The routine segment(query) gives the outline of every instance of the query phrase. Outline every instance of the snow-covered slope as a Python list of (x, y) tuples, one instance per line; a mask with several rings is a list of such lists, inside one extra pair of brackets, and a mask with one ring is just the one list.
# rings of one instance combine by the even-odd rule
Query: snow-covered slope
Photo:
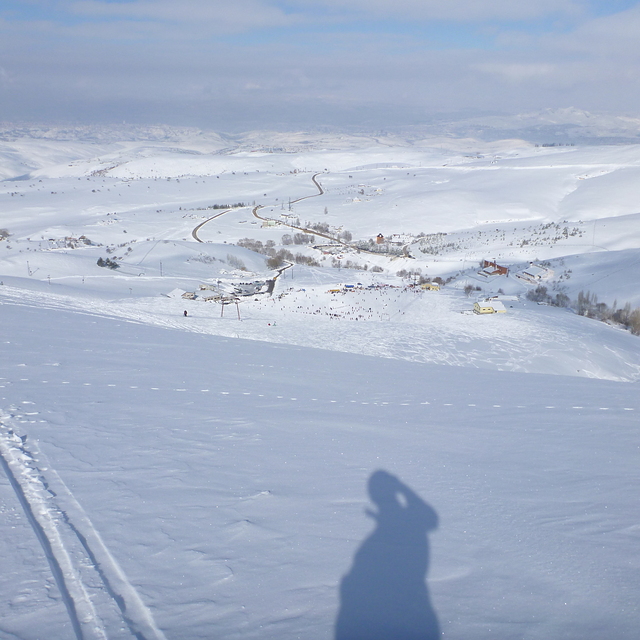
[[(635, 199), (640, 145), (537, 147), (530, 142), (432, 137), (253, 133), (234, 137), (160, 127), (151, 131), (21, 130), (6, 126), (0, 144), (0, 350), (0, 637), (25, 639), (342, 639), (343, 628), (384, 628), (386, 637), (506, 639), (629, 640), (637, 636), (637, 432), (640, 339), (614, 322), (609, 324), (575, 314), (575, 300), (584, 290), (615, 308), (640, 306), (640, 212)], [(526, 297), (539, 284), (570, 299), (566, 308), (537, 304)], [(497, 295), (506, 312), (479, 316), (471, 309)], [(508, 276), (478, 273), (485, 258), (509, 268)], [(531, 261), (539, 281), (521, 279)], [(282, 269), (266, 261), (280, 251)]]
[[(220, 317), (221, 309), (217, 304), (164, 297), (125, 298), (89, 298), (70, 295), (54, 295), (49, 291), (29, 292), (5, 285), (2, 291), (4, 301), (55, 309), (73, 309), (78, 312), (114, 317), (191, 332), (311, 347), (390, 358), (475, 368), (632, 381), (640, 380), (640, 340), (627, 332), (553, 307), (542, 307), (530, 302), (507, 301), (508, 313), (484, 317), (459, 313), (473, 304), (459, 291), (417, 293), (400, 290), (363, 290), (345, 294), (330, 294), (330, 284), (283, 289), (284, 299), (265, 298), (226, 309), (226, 317)], [(185, 307), (190, 315), (183, 317)]]
[[(52, 516), (45, 535), (59, 538), (62, 546), (48, 555), (68, 552), (70, 567), (62, 572), (61, 585), (82, 585), (94, 604), (93, 624), (111, 638), (131, 638), (135, 623), (124, 621), (116, 600), (136, 597), (147, 625), (144, 637), (189, 638), (332, 638), (338, 610), (355, 620), (376, 620), (397, 629), (398, 620), (418, 624), (405, 607), (420, 596), (408, 571), (423, 562), (428, 535), (428, 593), (444, 637), (490, 639), (635, 638), (637, 632), (635, 548), (637, 544), (637, 384), (443, 367), (167, 330), (71, 312), (4, 303), (1, 396), (4, 413), (1, 441), (15, 453), (14, 475), (34, 468), (42, 486), (28, 485), (30, 499)], [(67, 610), (32, 528), (6, 478), (0, 481), (2, 519), (2, 634), (22, 638), (74, 638)], [(412, 505), (368, 502), (367, 481), (380, 468), (398, 478), (419, 497)], [(367, 589), (341, 601), (339, 586), (361, 544), (377, 525), (364, 510), (381, 510), (378, 533), (352, 569), (356, 577), (368, 573)], [(87, 549), (122, 570), (119, 582), (100, 577), (74, 529), (88, 536)], [(394, 557), (385, 529), (415, 540)], [(420, 520), (424, 501), (434, 510), (440, 523)], [(379, 603), (389, 588), (403, 596), (395, 603)], [(392, 493), (402, 486), (387, 476), (383, 484)], [(64, 482), (64, 496), (45, 491)]]

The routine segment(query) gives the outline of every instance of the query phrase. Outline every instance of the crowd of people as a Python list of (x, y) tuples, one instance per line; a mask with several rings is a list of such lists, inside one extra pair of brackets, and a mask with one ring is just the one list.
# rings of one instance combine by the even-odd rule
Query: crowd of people
[(391, 285), (378, 285), (380, 286), (342, 288), (333, 290), (324, 290), (291, 289), (272, 297), (254, 301), (255, 307), (265, 310), (277, 310), (289, 313), (325, 317), (332, 320), (369, 321), (385, 321), (405, 314), (405, 309), (419, 291), (411, 287), (395, 287)]

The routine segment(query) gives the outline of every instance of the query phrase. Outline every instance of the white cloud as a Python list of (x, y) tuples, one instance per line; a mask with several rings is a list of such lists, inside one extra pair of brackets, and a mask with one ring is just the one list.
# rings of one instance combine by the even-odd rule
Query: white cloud
[(98, 19), (111, 18), (170, 23), (179, 25), (186, 24), (197, 24), (217, 32), (231, 31), (236, 32), (259, 28), (289, 26), (296, 22), (295, 16), (286, 13), (273, 3), (260, 0), (207, 1), (203, 0), (140, 0), (133, 2), (106, 2), (102, 0), (79, 0), (68, 5), (69, 10), (74, 14), (88, 18)]
[(484, 73), (498, 75), (510, 81), (516, 81), (516, 82), (529, 80), (538, 77), (549, 76), (555, 71), (555, 65), (542, 63), (518, 63), (503, 62), (499, 63), (481, 63), (472, 65), (473, 68)]
[(295, 0), (285, 3), (275, 0), (143, 0), (108, 2), (104, 0), (69, 0), (65, 6), (74, 14), (93, 19), (108, 18), (206, 24), (210, 27), (239, 31), (304, 23), (318, 25), (354, 20), (389, 19), (402, 22), (407, 20), (468, 22), (504, 22), (533, 20), (550, 16), (578, 17), (587, 15), (588, 0), (466, 0)]
[(572, 32), (562, 37), (541, 37), (541, 46), (547, 46), (556, 51), (581, 52), (590, 56), (607, 56), (614, 55), (623, 58), (637, 58), (640, 53), (640, 4), (625, 11), (587, 21), (580, 25)]
[(323, 8), (343, 13), (356, 12), (366, 17), (401, 19), (443, 20), (464, 22), (485, 21), (510, 21), (529, 20), (551, 15), (581, 15), (585, 13), (588, 3), (582, 0), (411, 0), (299, 0), (296, 5), (319, 9)]
[[(543, 34), (506, 32), (494, 24), (496, 48), (439, 50), (413, 30), (371, 28), (366, 21), (351, 20), (348, 30), (331, 28), (336, 19), (347, 19), (336, 0), (297, 0), (285, 11), (273, 1), (243, 0), (234, 3), (214, 0), (111, 2), (87, 0), (67, 3), (81, 20), (0, 21), (0, 63), (13, 84), (3, 91), (0, 121), (24, 113), (49, 113), (54, 106), (71, 117), (132, 120), (167, 121), (225, 128), (231, 123), (251, 122), (253, 126), (269, 126), (275, 119), (319, 124), (339, 121), (342, 113), (356, 122), (360, 111), (376, 115), (381, 126), (414, 119), (433, 110), (488, 109), (519, 112), (572, 104), (584, 109), (638, 112), (640, 101), (640, 71), (639, 56), (640, 9), (595, 19), (585, 17), (572, 32)], [(411, 12), (479, 20), (552, 11), (550, 1), (535, 3), (469, 0), (415, 0), (351, 0), (346, 6), (365, 15), (409, 16)], [(580, 9), (580, 2), (552, 2), (565, 13)], [(311, 21), (315, 11), (319, 18), (313, 30), (298, 30), (302, 21)], [(267, 38), (253, 38), (251, 29), (263, 29)], [(215, 123), (214, 114), (225, 113), (225, 125)], [(223, 39), (219, 35), (231, 32), (241, 35)], [(327, 16), (318, 15), (322, 9), (331, 10)]]
[(7, 87), (13, 83), (13, 79), (6, 69), (0, 65), (0, 87)]

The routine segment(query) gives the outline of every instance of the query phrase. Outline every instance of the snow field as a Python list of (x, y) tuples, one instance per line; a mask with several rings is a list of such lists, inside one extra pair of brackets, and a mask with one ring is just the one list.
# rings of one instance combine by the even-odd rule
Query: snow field
[[(12, 327), (12, 339), (3, 350), (2, 405), (12, 413), (15, 432), (36, 440), (167, 637), (219, 638), (331, 637), (339, 602), (337, 586), (372, 524), (364, 514), (367, 477), (379, 467), (397, 475), (437, 511), (441, 527), (431, 534), (430, 594), (445, 637), (512, 638), (590, 638), (609, 628), (621, 639), (635, 637), (633, 553), (637, 512), (635, 508), (637, 384), (460, 369), (186, 333), (65, 312), (3, 305), (3, 315)], [(46, 339), (37, 336), (44, 317), (48, 327)]]

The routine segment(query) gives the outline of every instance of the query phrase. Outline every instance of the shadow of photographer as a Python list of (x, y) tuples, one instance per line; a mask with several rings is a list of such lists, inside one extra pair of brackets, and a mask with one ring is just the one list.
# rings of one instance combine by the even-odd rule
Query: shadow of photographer
[(436, 528), (438, 524), (437, 513), (414, 492), (397, 478), (385, 471), (380, 470), (373, 473), (369, 479), (368, 492), (378, 511), (366, 511), (377, 523), (376, 529), (364, 541), (355, 555), (351, 569), (342, 580), (340, 588), (340, 610), (336, 618), (335, 640), (434, 640), (440, 637), (439, 623), (430, 601), (426, 581), (429, 559), (427, 532)]

